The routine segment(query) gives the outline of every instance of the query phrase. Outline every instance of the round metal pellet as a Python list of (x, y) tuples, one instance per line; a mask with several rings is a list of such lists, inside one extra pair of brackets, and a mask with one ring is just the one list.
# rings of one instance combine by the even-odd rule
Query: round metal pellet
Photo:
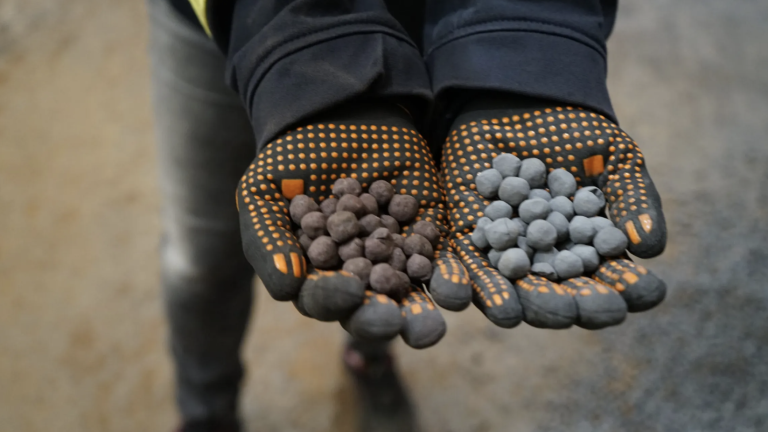
[(527, 275), (531, 267), (530, 259), (524, 251), (518, 248), (511, 248), (504, 252), (498, 262), (498, 270), (502, 275), (511, 280), (519, 279)]
[(471, 235), (471, 240), (474, 245), (480, 249), (484, 249), (489, 247), (489, 243), (486, 236), (485, 231), (485, 226), (478, 226), (474, 230)]
[(488, 259), (491, 264), (494, 268), (498, 268), (498, 262), (500, 258), (503, 253), (503, 251), (498, 251), (494, 249), (491, 249), (488, 253)]
[(569, 225), (569, 234), (572, 241), (581, 244), (590, 244), (596, 233), (596, 231), (590, 219), (583, 216), (574, 216)]
[(486, 198), (494, 198), (497, 194), (503, 179), (501, 174), (496, 169), (489, 169), (479, 173), (476, 177), (475, 182), (478, 193)]
[(628, 244), (628, 240), (625, 234), (617, 228), (613, 227), (609, 227), (602, 230), (596, 234), (593, 240), (593, 245), (599, 254), (606, 257), (616, 257), (623, 254)]
[(605, 228), (615, 227), (613, 223), (613, 222), (606, 218), (598, 216), (595, 216), (590, 218), (597, 232), (598, 232)]
[(519, 236), (517, 242), (517, 247), (521, 249), (531, 258), (534, 256), (535, 250), (527, 244), (527, 238), (523, 236)]
[(588, 217), (592, 217), (601, 213), (605, 206), (605, 200), (603, 192), (595, 187), (591, 186), (580, 189), (575, 195), (573, 203), (574, 210), (577, 215)]
[(551, 264), (544, 262), (540, 262), (532, 265), (530, 271), (531, 273), (545, 278), (552, 281), (557, 281), (558, 276), (554, 268)]
[(484, 228), (485, 236), (491, 247), (498, 250), (505, 250), (516, 245), (518, 235), (519, 235), (517, 224), (513, 223), (510, 219), (505, 218), (503, 219), (499, 219)]
[(557, 249), (553, 248), (546, 251), (538, 251), (534, 254), (533, 259), (533, 264), (545, 262), (546, 263), (553, 264), (556, 257), (559, 252)]
[(557, 229), (550, 223), (544, 220), (534, 220), (529, 226), (526, 235), (527, 245), (537, 250), (549, 250), (557, 243)]
[(583, 274), (584, 270), (582, 260), (576, 255), (570, 251), (560, 251), (554, 259), (553, 266), (558, 275), (562, 279), (568, 279), (580, 276)]
[(528, 225), (528, 224), (524, 222), (521, 218), (517, 217), (512, 219), (512, 221), (518, 225), (518, 229), (519, 235), (525, 235), (527, 231)]
[(528, 199), (538, 198), (542, 199), (546, 201), (550, 201), (552, 198), (551, 194), (546, 190), (544, 189), (531, 189), (530, 193), (529, 191)]
[(532, 188), (541, 188), (545, 186), (547, 182), (547, 170), (544, 162), (536, 158), (529, 158), (522, 161), (518, 176), (527, 181)]
[(551, 209), (548, 202), (539, 198), (535, 198), (526, 200), (519, 205), (518, 212), (521, 219), (530, 225), (534, 220), (545, 219), (551, 211)]
[(486, 207), (484, 211), (484, 215), (492, 220), (496, 220), (504, 218), (510, 218), (513, 212), (513, 210), (511, 206), (505, 202), (501, 201), (494, 201)]
[(549, 173), (547, 180), (547, 182), (550, 192), (553, 197), (561, 196), (568, 197), (572, 196), (575, 192), (577, 188), (577, 183), (573, 175), (565, 169), (561, 168), (560, 169), (556, 169)]
[(550, 223), (553, 227), (554, 226), (557, 232), (557, 242), (567, 241), (569, 238), (569, 222), (565, 216), (560, 213), (556, 212), (551, 212), (547, 217), (546, 221)]
[(498, 156), (494, 159), (492, 164), (494, 169), (501, 173), (502, 177), (518, 176), (521, 164), (521, 160), (517, 157), (511, 154), (507, 153), (503, 153)]
[(553, 212), (557, 212), (564, 215), (569, 221), (573, 218), (574, 214), (573, 204), (571, 200), (567, 197), (563, 196), (556, 196), (549, 201), (549, 205)]
[(573, 253), (581, 259), (583, 264), (585, 273), (591, 273), (595, 271), (600, 264), (600, 257), (597, 251), (594, 247), (587, 245), (575, 245), (568, 250)]
[(512, 206), (517, 206), (528, 198), (531, 189), (527, 181), (518, 177), (507, 177), (502, 182), (498, 190), (499, 199)]

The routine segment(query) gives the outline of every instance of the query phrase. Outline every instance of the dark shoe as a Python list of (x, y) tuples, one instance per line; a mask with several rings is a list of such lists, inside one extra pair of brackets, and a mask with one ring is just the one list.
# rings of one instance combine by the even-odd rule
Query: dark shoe
[(370, 432), (417, 432), (414, 412), (406, 390), (402, 384), (394, 366), (392, 358), (389, 354), (365, 357), (359, 352), (350, 347), (346, 347), (343, 357), (344, 363), (352, 378), (360, 406), (360, 417), (359, 426), (361, 431)]
[(240, 427), (239, 422), (235, 421), (201, 421), (185, 422), (178, 430), (178, 432), (240, 432)]

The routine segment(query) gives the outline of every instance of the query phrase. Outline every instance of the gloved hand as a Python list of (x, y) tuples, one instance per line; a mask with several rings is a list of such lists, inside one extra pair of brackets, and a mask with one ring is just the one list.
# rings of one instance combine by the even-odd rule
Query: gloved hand
[(534, 327), (549, 328), (566, 328), (574, 324), (589, 329), (601, 328), (623, 322), (627, 312), (638, 312), (652, 308), (663, 300), (666, 290), (664, 282), (647, 270), (626, 258), (606, 260), (590, 277), (578, 277), (556, 284), (540, 276), (530, 275), (510, 282), (491, 266), (486, 255), (471, 243), (470, 235), (489, 201), (476, 192), (475, 179), (478, 173), (491, 167), (492, 159), (502, 153), (510, 153), (521, 159), (538, 158), (544, 162), (548, 170), (564, 168), (574, 175), (579, 186), (598, 186), (605, 193), (609, 219), (628, 236), (628, 251), (642, 258), (654, 257), (663, 251), (666, 241), (666, 229), (659, 196), (647, 171), (643, 155), (635, 142), (613, 122), (589, 110), (543, 101), (510, 97), (477, 101), (467, 106), (454, 122), (444, 144), (441, 165), (441, 179), (446, 190), (451, 222), (451, 242), (470, 274), (475, 305), (493, 322), (502, 327), (513, 327), (523, 320)]
[(386, 180), (394, 186), (396, 193), (412, 195), (418, 200), (420, 208), (416, 219), (410, 225), (401, 227), (407, 235), (416, 221), (433, 221), (442, 235), (434, 246), (434, 270), (430, 285), (442, 287), (441, 292), (460, 293), (459, 303), (468, 304), (471, 290), (467, 272), (452, 252), (447, 240), (447, 212), (443, 191), (439, 184), (437, 170), (428, 147), (413, 126), (407, 113), (399, 107), (369, 103), (359, 103), (337, 109), (283, 134), (263, 148), (242, 178), (237, 194), (245, 255), (273, 298), (283, 301), (292, 300), (301, 313), (322, 321), (341, 321), (346, 329), (356, 337), (368, 339), (388, 339), (400, 333), (411, 347), (422, 348), (436, 343), (445, 333), (445, 323), (440, 313), (421, 287), (412, 286), (413, 291), (398, 303), (383, 295), (364, 290), (364, 283), (346, 271), (322, 271), (309, 268), (301, 246), (294, 233), (298, 227), (289, 216), (289, 199), (305, 193), (319, 204), (331, 197), (332, 187), (337, 179), (347, 177), (358, 179), (364, 190), (375, 180)]

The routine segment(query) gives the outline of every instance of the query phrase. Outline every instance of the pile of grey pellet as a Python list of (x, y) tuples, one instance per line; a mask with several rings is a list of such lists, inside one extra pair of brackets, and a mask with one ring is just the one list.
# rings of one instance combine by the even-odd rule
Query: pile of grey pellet
[(475, 180), (478, 193), (490, 201), (471, 236), (472, 243), (486, 253), (491, 264), (510, 280), (516, 280), (530, 273), (555, 281), (593, 273), (604, 259), (622, 256), (627, 246), (627, 237), (609, 219), (599, 216), (604, 213), (605, 199), (601, 189), (591, 186), (577, 189), (577, 183), (573, 175), (565, 169), (556, 169), (547, 174), (547, 168), (541, 160), (532, 158), (522, 160), (511, 154), (502, 154), (493, 159), (492, 168), (479, 173)]

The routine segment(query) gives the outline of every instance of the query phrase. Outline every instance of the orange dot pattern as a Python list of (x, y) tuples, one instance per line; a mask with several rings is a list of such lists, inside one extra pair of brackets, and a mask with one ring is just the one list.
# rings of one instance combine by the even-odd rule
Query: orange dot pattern
[(475, 192), (474, 180), (477, 174), (492, 167), (492, 159), (503, 153), (510, 153), (522, 159), (536, 157), (545, 163), (549, 171), (562, 168), (572, 173), (580, 186), (597, 185), (605, 191), (609, 206), (609, 216), (617, 226), (625, 227), (625, 231), (635, 230), (639, 234), (629, 240), (638, 245), (648, 238), (656, 240), (654, 221), (660, 217), (656, 212), (658, 198), (646, 169), (643, 155), (635, 142), (615, 124), (601, 115), (576, 107), (565, 106), (528, 110), (510, 110), (494, 118), (460, 119), (444, 143), (441, 171), (448, 199), (450, 219), (455, 232), (470, 233), (489, 201)]
[(453, 248), (458, 254), (469, 274), (473, 291), (474, 302), (483, 311), (489, 308), (500, 307), (504, 306), (509, 302), (517, 304), (519, 300), (512, 284), (495, 269), (491, 265), (484, 253), (473, 245), (469, 236), (461, 233), (456, 233), (451, 241)]
[(429, 297), (424, 292), (417, 288), (414, 288), (401, 302), (401, 314), (407, 319), (410, 317), (419, 315), (426, 312), (436, 311), (436, 307)]
[(598, 281), (613, 288), (619, 292), (623, 292), (630, 286), (638, 282), (644, 275), (648, 274), (648, 270), (643, 267), (625, 259), (619, 260), (611, 260), (602, 265), (596, 272), (593, 277)]

